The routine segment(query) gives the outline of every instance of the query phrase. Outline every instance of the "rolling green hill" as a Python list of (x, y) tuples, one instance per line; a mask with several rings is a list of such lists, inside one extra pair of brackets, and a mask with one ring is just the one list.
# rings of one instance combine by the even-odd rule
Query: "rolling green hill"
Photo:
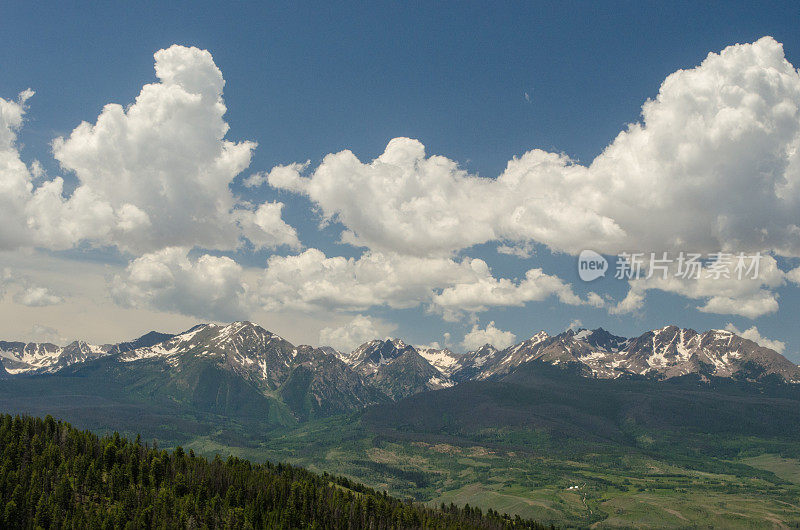
[(232, 454), (242, 458), (289, 462), (317, 472), (343, 475), (380, 490), (433, 505), (448, 503), (495, 508), (554, 525), (662, 526), (722, 525), (733, 527), (764, 527), (800, 524), (800, 388), (767, 378), (758, 382), (693, 375), (660, 381), (644, 378), (593, 379), (543, 362), (528, 362), (504, 377), (483, 381), (467, 381), (447, 389), (421, 393), (344, 414), (319, 407), (345, 399), (332, 391), (341, 387), (347, 397), (356, 396), (353, 378), (338, 379), (334, 369), (313, 370), (308, 363), (295, 370), (275, 393), (266, 392), (219, 364), (200, 357), (176, 370), (161, 361), (137, 360), (136, 371), (110, 357), (70, 368), (53, 375), (11, 378), (0, 385), (0, 410), (41, 415), (52, 414), (85, 428), (155, 439), (168, 448), (181, 445), (203, 455)]
[(224, 461), (219, 456), (209, 461), (179, 447), (172, 453), (115, 435), (100, 438), (88, 431), (80, 431), (49, 416), (44, 419), (5, 415), (0, 418), (0, 522), (4, 528), (327, 528), (427, 528), (431, 529), (468, 528), (504, 529), (509, 528), (544, 528), (535, 522), (499, 515), (492, 509), (485, 514), (479, 509), (450, 507), (430, 508), (401, 501), (341, 477), (316, 474), (287, 465), (255, 464), (231, 457)]
[(374, 406), (361, 413), (303, 424), (293, 429), (275, 432), (265, 441), (246, 447), (230, 447), (203, 436), (189, 443), (199, 452), (229, 451), (253, 458), (266, 457), (294, 462), (318, 471), (335, 470), (374, 486), (436, 505), (440, 502), (500, 507), (504, 510), (558, 525), (662, 527), (706, 526), (752, 528), (800, 525), (800, 395), (793, 385), (743, 383), (725, 379), (702, 382), (697, 377), (679, 378), (666, 383), (640, 379), (608, 381), (584, 378), (545, 364), (534, 363), (499, 381), (467, 382), (450, 389), (418, 394), (392, 404)]
[(167, 445), (178, 445), (191, 436), (223, 433), (227, 440), (240, 440), (240, 433), (267, 432), (277, 427), (297, 425), (297, 421), (282, 401), (264, 395), (252, 385), (210, 361), (198, 361), (179, 373), (158, 362), (138, 361), (136, 371), (110, 357), (61, 371), (57, 374), (8, 379), (0, 387), (0, 401), (3, 411), (43, 416), (49, 413), (67, 419), (82, 427), (106, 432), (118, 431), (134, 437), (138, 432), (146, 439), (158, 439)]

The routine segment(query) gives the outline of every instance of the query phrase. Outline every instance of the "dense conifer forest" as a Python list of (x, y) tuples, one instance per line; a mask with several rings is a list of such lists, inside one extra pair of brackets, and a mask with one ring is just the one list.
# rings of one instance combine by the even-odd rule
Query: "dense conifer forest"
[(458, 528), (545, 528), (535, 522), (469, 507), (443, 506), (437, 509), (402, 501), (344, 478), (312, 473), (302, 468), (272, 463), (257, 464), (231, 457), (225, 460), (218, 456), (210, 461), (178, 447), (171, 452), (117, 435), (100, 437), (88, 431), (81, 431), (51, 417), (39, 418), (2, 415), (0, 419), (0, 495), (2, 499), (1, 527), (8, 528), (317, 528), (323, 529)]

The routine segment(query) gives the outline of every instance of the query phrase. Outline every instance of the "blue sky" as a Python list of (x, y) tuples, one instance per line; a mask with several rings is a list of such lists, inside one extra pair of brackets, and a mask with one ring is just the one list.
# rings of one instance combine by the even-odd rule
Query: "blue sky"
[[(257, 141), (248, 165), (231, 178), (230, 188), (237, 202), (283, 202), (282, 220), (295, 231), (300, 245), (266, 244), (259, 249), (188, 243), (191, 264), (204, 255), (230, 257), (248, 278), (248, 293), (258, 290), (256, 279), (270, 256), (290, 257), (311, 249), (356, 260), (365, 252), (398, 252), (395, 263), (402, 263), (404, 250), (391, 248), (376, 236), (370, 247), (339, 243), (342, 229), (365, 230), (336, 220), (320, 228), (322, 202), (306, 193), (264, 184), (253, 189), (242, 185), (246, 177), (282, 165), (309, 160), (308, 177), (328, 154), (348, 149), (364, 164), (380, 156), (394, 137), (414, 138), (424, 144), (426, 156), (442, 155), (470, 174), (494, 180), (512, 159), (534, 149), (563, 154), (586, 167), (631, 123), (642, 120), (642, 103), (657, 96), (664, 80), (676, 70), (697, 68), (709, 54), (770, 36), (781, 45), (787, 63), (800, 65), (800, 8), (796, 3), (774, 4), (767, 9), (756, 3), (584, 3), (400, 5), (284, 5), (154, 4), (82, 6), (4, 5), (0, 10), (0, 98), (13, 102), (25, 88), (37, 92), (26, 103), (24, 122), (16, 131), (15, 148), (25, 165), (38, 159), (46, 173), (34, 185), (62, 175), (65, 200), (81, 182), (80, 171), (53, 156), (52, 139), (67, 136), (83, 121), (94, 124), (108, 102), (131, 106), (145, 84), (156, 83), (153, 54), (174, 44), (208, 50), (225, 81), (223, 97), (229, 142)], [(431, 308), (430, 299), (402, 300), (369, 292), (375, 303), (346, 304), (334, 296), (322, 303), (279, 304), (270, 290), (256, 303), (225, 305), (225, 291), (211, 293), (220, 311), (192, 309), (205, 303), (201, 297), (185, 298), (173, 287), (168, 296), (131, 285), (131, 263), (160, 250), (164, 242), (136, 247), (105, 236), (4, 247), (0, 267), (9, 277), (0, 312), (14, 316), (0, 330), (6, 338), (87, 338), (97, 341), (127, 338), (155, 326), (173, 332), (191, 322), (235, 316), (249, 317), (295, 341), (317, 343), (324, 337), (358, 336), (357, 331), (398, 335), (416, 343), (445, 342), (462, 351), (466, 332), (486, 330), (489, 323), (521, 340), (541, 329), (557, 333), (578, 319), (584, 327), (602, 326), (626, 336), (671, 323), (702, 330), (731, 324), (743, 331), (755, 326), (763, 338), (785, 342), (785, 355), (800, 362), (800, 333), (793, 324), (800, 304), (796, 285), (788, 280), (769, 289), (780, 308), (739, 314), (730, 308), (713, 312), (698, 310), (713, 294), (687, 296), (682, 288), (648, 290), (645, 301), (630, 312), (609, 311), (629, 290), (627, 283), (606, 278), (586, 285), (577, 278), (574, 248), (561, 239), (529, 238), (534, 255), (523, 258), (497, 253), (497, 238), (429, 255), (463, 265), (465, 259), (483, 259), (494, 277), (519, 284), (531, 267), (562, 280), (583, 301), (593, 291), (607, 298), (604, 306), (565, 303), (556, 295), (447, 316)], [(798, 266), (794, 252), (780, 251), (777, 262), (783, 272)], [(44, 288), (53, 298), (37, 301), (23, 295)], [(450, 284), (439, 278), (428, 286), (438, 294)], [(798, 218), (755, 220), (788, 225)], [(83, 279), (67, 286), (60, 273)], [(768, 253), (783, 244), (778, 240), (762, 246)], [(63, 157), (78, 161), (81, 145)], [(379, 210), (383, 205), (366, 201), (359, 207)], [(640, 251), (679, 250), (645, 245)], [(230, 296), (242, 296), (238, 283)], [(363, 325), (347, 327), (359, 316)]]

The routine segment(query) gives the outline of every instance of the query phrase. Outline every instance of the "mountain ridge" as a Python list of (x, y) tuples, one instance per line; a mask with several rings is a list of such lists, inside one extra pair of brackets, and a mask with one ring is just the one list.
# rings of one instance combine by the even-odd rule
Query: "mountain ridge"
[(460, 356), (446, 349), (413, 346), (400, 339), (376, 339), (365, 343), (347, 354), (328, 347), (298, 346), (252, 322), (241, 321), (228, 324), (200, 324), (176, 335), (151, 332), (133, 341), (95, 346), (79, 340), (62, 347), (47, 343), (0, 342), (0, 378), (54, 375), (68, 368), (76, 374), (96, 361), (107, 359), (110, 376), (135, 381), (147, 373), (162, 383), (149, 387), (151, 394), (171, 402), (188, 403), (209, 410), (228, 410), (247, 395), (264, 397), (278, 419), (292, 416), (298, 421), (347, 412), (424, 392), (448, 388), (468, 382), (501, 379), (532, 363), (543, 363), (573, 371), (585, 377), (604, 379), (641, 378), (663, 381), (692, 374), (703, 380), (719, 377), (747, 381), (772, 381), (793, 384), (800, 383), (800, 368), (780, 354), (723, 329), (700, 332), (669, 325), (632, 338), (617, 336), (601, 328), (570, 330), (551, 336), (545, 330), (501, 351), (489, 344)]
[[(697, 471), (742, 475), (755, 498), (762, 499), (765, 475), (730, 459), (750, 451), (796, 454), (800, 384), (789, 384), (798, 368), (775, 352), (718, 329), (702, 333), (668, 326), (629, 339), (601, 330), (572, 330), (552, 336), (542, 332), (500, 351), (489, 344), (461, 356), (435, 348), (410, 346), (399, 339), (369, 341), (358, 356), (305, 345), (296, 346), (253, 323), (201, 324), (157, 344), (77, 362), (56, 371), (9, 376), (0, 383), (0, 411), (64, 417), (79, 426), (105, 432), (140, 433), (144, 439), (206, 451), (232, 451), (297, 460), (320, 469), (336, 470), (421, 499), (448, 498), (479, 486), (490, 493), (506, 495), (481, 473), (489, 469), (546, 499), (556, 489), (572, 488), (580, 475), (589, 485), (587, 501), (597, 515), (586, 515), (582, 501), (546, 512), (546, 521), (582, 527), (601, 518), (603, 503), (590, 496), (609, 480), (618, 485), (602, 494), (626, 495), (631, 482), (658, 477), (677, 463), (687, 468), (667, 486), (676, 492), (698, 477)], [(719, 475), (708, 475), (708, 484), (697, 486), (698, 496), (726, 486), (717, 483)], [(775, 475), (770, 498), (785, 499), (774, 487), (784, 483)], [(604, 475), (593, 475), (598, 464)], [(525, 501), (518, 510), (530, 510)]]

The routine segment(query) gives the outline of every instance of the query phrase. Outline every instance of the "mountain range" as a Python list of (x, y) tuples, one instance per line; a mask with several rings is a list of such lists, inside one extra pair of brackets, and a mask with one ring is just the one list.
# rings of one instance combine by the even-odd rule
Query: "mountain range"
[[(602, 330), (569, 330), (553, 336), (543, 332), (502, 350), (488, 344), (462, 355), (440, 348), (416, 347), (398, 339), (372, 340), (347, 353), (328, 347), (297, 346), (251, 322), (201, 324), (176, 335), (149, 333), (133, 341), (98, 346), (76, 341), (66, 346), (0, 342), (0, 411), (63, 418), (84, 429), (121, 433), (158, 441), (159, 446), (193, 448), (198, 454), (240, 454), (259, 460), (286, 461), (356, 478), (377, 488), (422, 501), (508, 506), (508, 511), (559, 525), (585, 527), (600, 521), (619, 521), (620, 526), (640, 527), (642, 513), (661, 513), (655, 527), (669, 517), (674, 526), (701, 525), (709, 494), (751, 522), (760, 520), (762, 506), (789, 526), (800, 523), (800, 508), (787, 511), (786, 499), (797, 499), (800, 479), (782, 472), (800, 467), (800, 369), (778, 353), (725, 330), (697, 331), (669, 326), (627, 339)], [(674, 516), (651, 510), (657, 499), (671, 511), (682, 502), (691, 505)], [(775, 475), (758, 467), (763, 459), (782, 462)], [(633, 503), (638, 509), (620, 512), (618, 503)]]
[(1, 377), (10, 379), (58, 374), (76, 376), (101, 370), (108, 379), (128, 382), (130, 392), (172, 403), (186, 403), (215, 412), (242, 408), (258, 413), (257, 403), (262, 403), (274, 422), (291, 423), (360, 409), (372, 405), (397, 400), (422, 392), (447, 388), (467, 382), (500, 379), (527, 365), (548, 364), (586, 377), (601, 379), (639, 378), (656, 381), (691, 375), (703, 380), (714, 378), (795, 384), (800, 382), (800, 368), (778, 353), (726, 330), (697, 331), (668, 326), (631, 338), (620, 337), (603, 330), (568, 330), (552, 337), (544, 331), (501, 351), (489, 344), (465, 354), (455, 354), (449, 350), (412, 346), (399, 339), (372, 340), (345, 354), (328, 347), (297, 346), (251, 322), (236, 322), (227, 325), (201, 324), (176, 335), (151, 332), (133, 341), (95, 346), (78, 340), (63, 347), (48, 343), (0, 342)]

